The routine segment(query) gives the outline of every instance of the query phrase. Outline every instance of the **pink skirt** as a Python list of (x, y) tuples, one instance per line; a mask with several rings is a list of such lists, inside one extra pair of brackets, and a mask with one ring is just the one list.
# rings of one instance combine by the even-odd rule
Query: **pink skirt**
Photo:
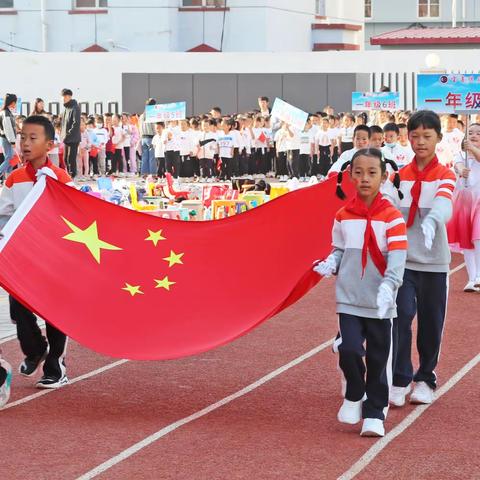
[(450, 246), (454, 249), (474, 249), (473, 240), (480, 240), (480, 194), (478, 186), (475, 188), (463, 188), (455, 190), (453, 201), (453, 214), (451, 219), (447, 226), (448, 239)]

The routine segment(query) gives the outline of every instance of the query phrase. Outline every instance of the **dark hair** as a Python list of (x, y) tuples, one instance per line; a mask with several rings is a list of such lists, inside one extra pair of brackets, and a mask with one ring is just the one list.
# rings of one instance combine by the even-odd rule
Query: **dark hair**
[(386, 85), (383, 85), (380, 90), (382, 92), (389, 92), (391, 91), (390, 87), (384, 86)]
[(370, 132), (372, 136), (375, 133), (381, 133), (383, 135), (384, 130), (379, 126), (377, 125), (372, 125), (370, 128)]
[(48, 118), (38, 115), (34, 115), (25, 119), (23, 124), (24, 126), (29, 124), (34, 125), (39, 125), (44, 127), (45, 136), (47, 140), (54, 140), (55, 136), (55, 131), (53, 125)]
[(63, 88), (61, 92), (61, 96), (73, 96), (73, 94), (72, 90), (71, 90), (67, 88)]
[(86, 125), (94, 125), (95, 123), (94, 119), (90, 118), (86, 121)]
[(156, 125), (162, 126), (162, 128), (165, 128), (165, 123), (163, 122), (156, 122)]
[(360, 131), (364, 131), (367, 132), (369, 139), (371, 136), (371, 129), (367, 125), (361, 124), (362, 125), (358, 125), (355, 127), (353, 136), (355, 139), (356, 134)]
[[(465, 125), (463, 121), (462, 120), (458, 120), (457, 124), (462, 126), (464, 127)], [(480, 125), (478, 124), (473, 124), (476, 125)]]
[(214, 111), (220, 114), (222, 113), (222, 111), (220, 107), (216, 106), (212, 108), (211, 111)]
[(398, 129), (405, 128), (407, 128), (407, 125), (404, 123), (400, 123), (398, 124), (397, 125)]
[(367, 124), (367, 116), (365, 112), (362, 112), (356, 115), (356, 117), (357, 119), (361, 119), (363, 123), (363, 124)]
[(341, 187), (343, 177), (343, 173), (348, 167), (353, 165), (355, 159), (361, 156), (366, 156), (376, 158), (380, 161), (380, 165), (382, 174), (386, 172), (386, 167), (387, 163), (392, 167), (395, 173), (393, 183), (397, 190), (399, 198), (403, 200), (403, 193), (399, 190), (400, 186), (400, 177), (398, 172), (399, 170), (397, 164), (392, 160), (388, 158), (384, 158), (381, 150), (374, 148), (367, 148), (359, 150), (355, 153), (350, 161), (343, 164), (339, 173), (338, 174), (337, 179), (336, 196), (345, 201), (346, 196)]
[(7, 93), (4, 98), (4, 102), (3, 105), (2, 110), (6, 110), (11, 104), (17, 102), (17, 96), (14, 94)]
[(269, 98), (266, 96), (262, 96), (258, 98), (262, 101), (268, 102), (267, 103), (269, 102)]
[(153, 98), (149, 98), (146, 102), (147, 107), (148, 106), (150, 105), (154, 105), (156, 104), (156, 100)]
[(96, 115), (95, 117), (95, 121), (99, 122), (101, 121), (103, 125), (103, 123), (104, 119), (102, 115)]
[(416, 112), (409, 118), (407, 126), (409, 132), (413, 131), (421, 127), (428, 129), (433, 129), (441, 138), (441, 122), (439, 116), (435, 112), (428, 110), (420, 110)]
[(392, 122), (391, 123), (387, 123), (384, 127), (383, 130), (385, 133), (391, 131), (395, 132), (398, 136), (399, 132), (399, 128), (398, 125)]
[(343, 115), (345, 116), (343, 117), (348, 118), (353, 122), (355, 121), (355, 117), (354, 115), (350, 113), (347, 113)]
[(35, 100), (33, 109), (32, 114), (33, 115), (44, 113), (46, 113), (44, 109), (40, 110), (38, 108), (38, 104), (40, 103), (44, 103), (44, 100), (41, 98), (36, 98)]
[(449, 114), (448, 116), (449, 118), (453, 118), (458, 120), (459, 116), (458, 114)]

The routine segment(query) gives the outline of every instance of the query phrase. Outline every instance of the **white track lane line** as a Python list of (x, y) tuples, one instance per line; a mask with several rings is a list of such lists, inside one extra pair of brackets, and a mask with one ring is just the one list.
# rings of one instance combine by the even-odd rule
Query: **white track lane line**
[(333, 338), (318, 346), (266, 375), (240, 390), (220, 400), (189, 416), (179, 420), (163, 428), (130, 447), (79, 477), (77, 480), (87, 480), (92, 479), (160, 439), (173, 431), (214, 411), (249, 393), (292, 368), (322, 351), (333, 344)]
[(400, 435), (420, 417), (429, 407), (433, 405), (446, 393), (452, 388), (468, 373), (480, 362), (480, 352), (465, 365), (442, 386), (436, 392), (433, 404), (421, 405), (417, 407), (401, 422), (383, 437), (374, 444), (348, 471), (339, 476), (337, 480), (350, 480), (360, 473), (388, 446), (390, 442)]
[[(78, 382), (89, 378), (102, 373), (109, 370), (128, 362), (129, 361), (124, 359), (112, 363), (87, 373), (74, 378), (70, 380), (69, 384), (74, 384)], [(44, 389), (36, 393), (22, 398), (16, 401), (9, 403), (4, 407), (3, 407), (2, 411), (21, 405), (58, 390), (56, 389)]]

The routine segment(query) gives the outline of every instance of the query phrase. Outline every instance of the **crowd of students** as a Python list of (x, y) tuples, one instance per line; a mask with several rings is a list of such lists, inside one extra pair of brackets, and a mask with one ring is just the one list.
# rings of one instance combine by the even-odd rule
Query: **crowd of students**
[[(448, 295), (449, 243), (464, 252), (468, 275), (465, 292), (480, 292), (480, 115), (469, 127), (466, 141), (463, 122), (455, 115), (440, 117), (431, 111), (337, 115), (330, 106), (310, 116), (302, 132), (271, 117), (267, 98), (260, 97), (258, 110), (239, 115), (223, 115), (217, 106), (209, 114), (176, 122), (148, 124), (144, 116), (108, 114), (91, 118), (83, 115), (75, 173), (70, 162), (65, 165), (73, 177), (125, 173), (163, 176), (167, 171), (179, 178), (227, 179), (240, 175), (289, 177), (328, 176), (337, 175), (337, 194), (342, 197), (342, 173), (348, 169), (358, 194), (337, 214), (334, 224), (331, 255), (314, 267), (323, 276), (337, 275), (337, 312), (339, 316), (339, 333), (335, 343), (345, 381), (344, 401), (338, 413), (340, 422), (354, 424), (363, 419), (362, 435), (382, 435), (389, 404), (401, 408), (409, 395), (412, 403), (431, 403), (437, 383), (435, 372), (440, 350)], [(4, 165), (14, 149), (24, 152), (32, 132), (37, 135), (39, 126), (45, 129), (44, 153), (58, 172), (62, 170), (62, 125), (41, 110), (28, 119), (15, 118), (7, 100), (0, 116), (0, 132), (5, 158), (0, 171), (8, 173)], [(50, 329), (54, 348), (49, 351), (41, 341), (34, 353), (22, 346), (26, 357), (20, 368), (20, 373), (31, 375), (46, 361), (53, 350), (56, 371), (47, 372), (37, 385), (42, 388), (55, 388), (65, 384), (64, 340)], [(8, 400), (11, 366), (0, 360), (0, 406)], [(412, 321), (416, 314), (418, 323), (417, 344), (420, 361), (419, 369), (414, 373), (411, 359)], [(0, 219), (6, 212), (6, 200), (20, 174), (10, 176), (0, 196)], [(17, 327), (33, 319), (14, 302)], [(39, 155), (38, 168), (46, 163)], [(24, 171), (27, 166), (19, 166), (16, 171)], [(64, 182), (71, 179), (65, 172)], [(15, 130), (23, 132), (18, 139)]]

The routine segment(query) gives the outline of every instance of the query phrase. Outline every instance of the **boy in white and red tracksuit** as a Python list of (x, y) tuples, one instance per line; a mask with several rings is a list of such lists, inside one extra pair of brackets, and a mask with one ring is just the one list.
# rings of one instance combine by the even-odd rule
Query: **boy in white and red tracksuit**
[[(22, 127), (21, 140), (22, 155), (25, 165), (12, 172), (6, 181), (0, 195), (0, 229), (2, 229), (32, 189), (37, 180), (37, 173), (40, 169), (47, 168), (63, 183), (73, 185), (71, 178), (65, 170), (55, 166), (48, 158), (48, 153), (53, 147), (55, 134), (53, 126), (47, 118), (42, 116), (31, 116), (26, 119)], [(46, 339), (42, 334), (35, 315), (14, 297), (10, 296), (10, 315), (17, 328), (17, 335), (25, 358), (19, 368), (20, 374), (30, 377), (34, 375), (43, 363), (43, 377), (35, 384), (39, 388), (57, 388), (68, 383), (64, 359), (67, 340), (66, 335), (47, 322), (46, 327)]]
[[(410, 164), (400, 170), (400, 189), (404, 197), (400, 202), (392, 193), (391, 198), (401, 211), (407, 224), (408, 252), (403, 284), (398, 293), (397, 300), (398, 317), (394, 320), (394, 365), (393, 386), (391, 390), (390, 403), (396, 406), (403, 406), (410, 391), (412, 381), (416, 382), (410, 399), (411, 403), (427, 404), (433, 402), (433, 392), (437, 386), (435, 370), (439, 356), (446, 312), (448, 288), (448, 275), (451, 258), (445, 225), (452, 215), (452, 196), (456, 181), (455, 175), (450, 169), (439, 163), (434, 149), (441, 138), (441, 125), (439, 117), (432, 111), (417, 111), (408, 122), (409, 139), (416, 155)], [(417, 342), (419, 357), (419, 368), (414, 375), (411, 357), (412, 331), (412, 321), (416, 314), (418, 323)]]

